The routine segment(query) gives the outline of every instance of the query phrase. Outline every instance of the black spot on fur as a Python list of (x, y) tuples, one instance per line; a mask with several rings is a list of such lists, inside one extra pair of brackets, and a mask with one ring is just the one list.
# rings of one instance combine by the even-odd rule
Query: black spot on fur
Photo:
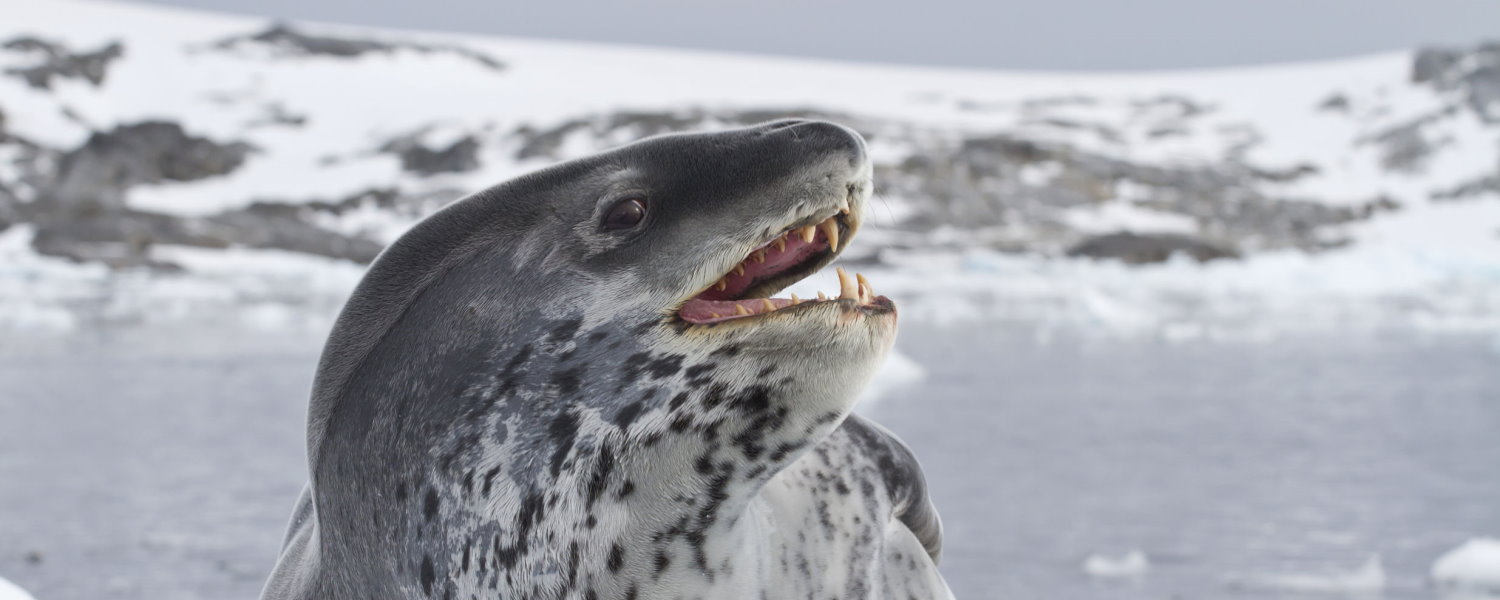
[(594, 474), (588, 486), (587, 497), (587, 507), (591, 509), (606, 487), (608, 478), (615, 468), (615, 455), (613, 449), (607, 445), (600, 448), (598, 460)]
[(436, 578), (434, 565), (430, 556), (424, 554), (419, 570), (419, 574), (420, 582), (424, 590), (424, 594), (430, 596)]
[(648, 371), (653, 377), (658, 379), (668, 377), (678, 373), (681, 369), (684, 356), (677, 354), (671, 354), (656, 359), (650, 362), (646, 367)]
[(680, 392), (671, 399), (669, 403), (669, 410), (676, 410), (686, 403), (689, 397), (688, 392)]
[(622, 500), (632, 494), (635, 489), (635, 486), (632, 481), (628, 480), (623, 483), (617, 497)]
[(577, 575), (580, 558), (579, 547), (577, 541), (572, 541), (569, 545), (568, 573), (567, 578), (567, 587), (571, 588), (576, 585)]
[(662, 573), (669, 567), (671, 562), (664, 550), (658, 550), (658, 551), (654, 559), (654, 573), (658, 576)]
[(622, 366), (622, 374), (623, 372), (622, 385), (626, 382), (638, 379), (644, 366), (650, 361), (650, 354), (646, 352), (638, 352), (626, 358)]
[(533, 348), (529, 343), (520, 348), (514, 356), (509, 360), (503, 371), (508, 374), (513, 374), (530, 359)]
[(612, 544), (607, 563), (607, 566), (610, 572), (617, 573), (623, 565), (624, 559), (624, 551), (622, 546), (617, 542)]
[(551, 474), (555, 478), (559, 475), (564, 461), (571, 450), (578, 431), (579, 424), (576, 415), (566, 410), (557, 415), (551, 422), (549, 426), (549, 436), (555, 445), (551, 461)]
[(642, 402), (637, 401), (622, 408), (615, 416), (612, 421), (619, 428), (623, 431), (628, 430), (630, 426), (642, 412), (644, 407)]
[(435, 489), (429, 486), (425, 495), (423, 512), (425, 520), (430, 522), (436, 517), (439, 507), (439, 499)]
[(743, 412), (752, 413), (767, 410), (770, 405), (770, 390), (764, 386), (749, 386), (735, 397), (732, 405)]
[(577, 331), (581, 324), (581, 319), (574, 319), (561, 322), (549, 332), (548, 340), (554, 343), (558, 343), (570, 340)]
[(717, 363), (708, 362), (710, 363), (701, 363), (688, 368), (684, 373), (687, 378), (690, 382), (706, 378), (718, 367)]
[(717, 349), (709, 355), (714, 356), (732, 357), (737, 355), (740, 351), (740, 346), (733, 344), (729, 344)]
[(784, 442), (779, 444), (772, 452), (769, 457), (772, 461), (778, 462), (785, 458), (787, 455), (800, 449), (804, 444), (799, 442), (793, 443)]
[(487, 497), (490, 493), (493, 481), (502, 467), (496, 466), (486, 472), (483, 478), (482, 490), (481, 492), (483, 496)]
[(577, 392), (580, 386), (581, 378), (584, 372), (584, 367), (577, 367), (564, 371), (555, 372), (550, 381), (560, 396), (568, 396)]

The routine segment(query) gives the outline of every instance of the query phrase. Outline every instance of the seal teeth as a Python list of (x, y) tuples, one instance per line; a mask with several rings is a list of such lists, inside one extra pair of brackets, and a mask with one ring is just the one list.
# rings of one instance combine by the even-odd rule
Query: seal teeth
[(747, 310), (743, 305), (737, 304), (735, 306), (736, 310), (736, 314), (740, 316), (746, 316), (752, 314), (749, 310)]
[(770, 299), (762, 298), (762, 307), (767, 311), (773, 311), (777, 309), (774, 303)]
[(801, 299), (794, 293), (790, 294), (790, 296), (792, 303), (797, 304), (801, 302)]
[(815, 238), (817, 230), (816, 226), (809, 225), (798, 229), (797, 233), (805, 243), (811, 243)]
[(828, 298), (824, 292), (820, 291), (818, 292), (817, 293), (817, 299), (820, 301), (826, 301)]
[(745, 273), (745, 270), (743, 264), (738, 264), (733, 268), (733, 272), (737, 275), (742, 277)]
[(839, 238), (838, 225), (833, 218), (829, 218), (818, 225), (818, 227), (824, 234), (828, 241), (830, 249), (837, 251), (839, 247)]
[(715, 286), (718, 291), (724, 291), (727, 286), (727, 281), (721, 278), (716, 284)]
[(839, 300), (848, 299), (858, 299), (859, 292), (855, 281), (849, 277), (846, 271), (841, 267), (835, 269), (839, 278), (840, 288)]
[(787, 242), (786, 236), (782, 236), (775, 240), (775, 244), (779, 252), (783, 252), (786, 250)]

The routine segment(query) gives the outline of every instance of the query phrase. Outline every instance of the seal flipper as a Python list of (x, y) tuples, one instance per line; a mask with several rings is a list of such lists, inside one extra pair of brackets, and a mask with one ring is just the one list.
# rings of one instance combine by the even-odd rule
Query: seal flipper
[(927, 487), (920, 465), (911, 450), (892, 433), (876, 423), (851, 413), (839, 428), (861, 449), (864, 454), (878, 465), (898, 519), (910, 530), (936, 565), (940, 559), (942, 543), (942, 526), (938, 513), (927, 492)]

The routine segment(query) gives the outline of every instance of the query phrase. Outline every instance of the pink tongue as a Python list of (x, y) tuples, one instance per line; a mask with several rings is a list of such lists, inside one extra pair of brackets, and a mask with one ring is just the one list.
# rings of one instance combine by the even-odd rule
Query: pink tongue
[[(732, 300), (707, 300), (695, 298), (684, 303), (679, 313), (684, 320), (693, 323), (710, 323), (728, 320), (739, 317), (770, 312), (764, 304), (767, 299), (778, 309), (792, 305), (792, 300), (784, 298)], [(743, 307), (748, 314), (742, 314), (737, 311), (737, 307)]]

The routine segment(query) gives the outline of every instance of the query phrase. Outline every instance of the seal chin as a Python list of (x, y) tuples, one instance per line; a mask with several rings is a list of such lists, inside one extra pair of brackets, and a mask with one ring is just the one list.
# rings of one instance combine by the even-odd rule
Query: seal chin
[(816, 298), (802, 299), (793, 294), (786, 298), (770, 297), (785, 287), (810, 275), (830, 262), (847, 247), (858, 227), (858, 213), (852, 211), (846, 199), (830, 216), (810, 215), (782, 229), (780, 233), (757, 247), (709, 286), (681, 303), (675, 311), (675, 317), (680, 323), (691, 326), (750, 325), (770, 319), (794, 318), (835, 306), (848, 315), (894, 315), (895, 307), (889, 298), (876, 295), (868, 280), (862, 274), (851, 277), (841, 268), (836, 269), (841, 287), (836, 298), (820, 292)]

